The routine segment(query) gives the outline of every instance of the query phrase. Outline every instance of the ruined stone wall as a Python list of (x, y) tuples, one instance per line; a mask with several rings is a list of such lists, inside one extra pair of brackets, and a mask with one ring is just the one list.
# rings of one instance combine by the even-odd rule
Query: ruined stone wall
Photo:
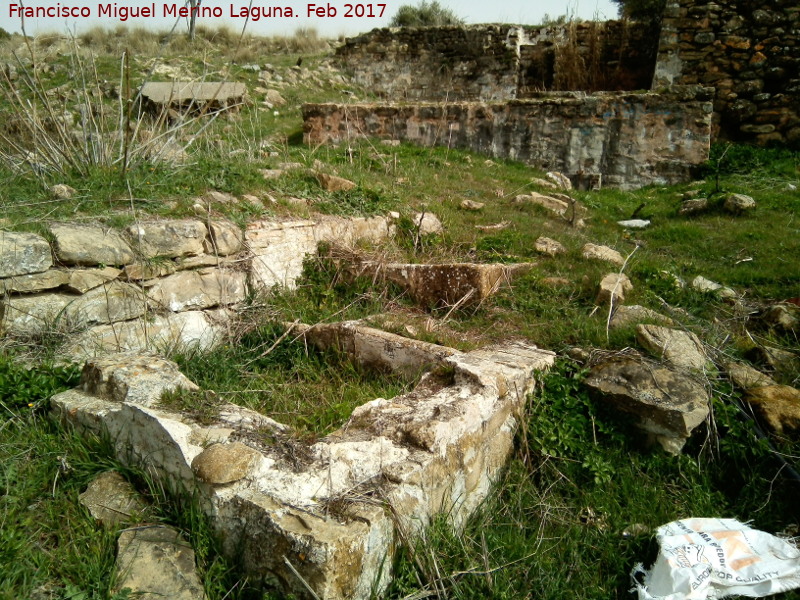
[(50, 223), (46, 227), (50, 242), (41, 235), (0, 230), (0, 336), (32, 338), (59, 333), (69, 340), (62, 349), (62, 357), (78, 360), (105, 352), (149, 349), (162, 351), (184, 346), (207, 350), (223, 340), (236, 307), (244, 301), (249, 291), (269, 290), (276, 285), (292, 288), (302, 272), (304, 257), (315, 254), (320, 241), (335, 241), (349, 245), (360, 239), (379, 241), (391, 235), (393, 224), (385, 217), (357, 218), (319, 217), (313, 220), (251, 222), (244, 230), (230, 221), (197, 219), (142, 221), (120, 230), (97, 224)]
[(357, 83), (382, 96), (395, 100), (498, 100), (526, 97), (538, 91), (566, 89), (585, 90), (629, 90), (650, 88), (658, 36), (645, 25), (614, 21), (605, 23), (586, 23), (541, 27), (526, 27), (506, 25), (481, 25), (465, 27), (398, 28), (377, 29), (349, 40), (337, 52)]
[(481, 25), (470, 27), (447, 27), (378, 29), (351, 39), (337, 50), (356, 82), (381, 95), (395, 99), (499, 99), (515, 97), (519, 59), (516, 49), (515, 28), (501, 25)]
[(710, 143), (711, 89), (695, 88), (677, 88), (665, 94), (607, 92), (588, 96), (578, 93), (542, 93), (539, 98), (493, 103), (360, 104), (356, 105), (310, 104), (303, 106), (305, 142), (313, 144), (342, 141), (359, 137), (405, 140), (427, 146), (444, 145), (466, 149), (499, 157), (520, 160), (546, 170), (555, 170), (579, 180), (593, 174), (602, 174), (603, 184), (631, 189), (653, 183), (665, 184), (685, 181), (692, 177), (693, 169), (707, 159)]
[(715, 108), (715, 129), (722, 138), (765, 144), (784, 141), (800, 147), (800, 4), (795, 0), (716, 0), (713, 4), (701, 0), (669, 0), (664, 16), (654, 88), (675, 84), (700, 84), (716, 87)]

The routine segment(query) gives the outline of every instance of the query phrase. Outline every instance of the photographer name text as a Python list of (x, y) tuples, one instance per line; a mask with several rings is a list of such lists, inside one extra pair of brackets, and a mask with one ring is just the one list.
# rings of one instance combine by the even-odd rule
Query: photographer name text
[(384, 15), (387, 5), (383, 3), (351, 3), (335, 4), (327, 2), (323, 3), (309, 3), (302, 5), (256, 5), (238, 6), (231, 4), (224, 6), (203, 6), (191, 7), (176, 3), (153, 3), (140, 5), (130, 5), (113, 2), (88, 5), (72, 5), (64, 3), (58, 3), (46, 6), (34, 6), (12, 3), (8, 4), (8, 17), (13, 18), (107, 18), (125, 22), (130, 19), (167, 18), (188, 18), (194, 16), (201, 18), (245, 18), (251, 21), (258, 21), (262, 19), (304, 18), (379, 18)]

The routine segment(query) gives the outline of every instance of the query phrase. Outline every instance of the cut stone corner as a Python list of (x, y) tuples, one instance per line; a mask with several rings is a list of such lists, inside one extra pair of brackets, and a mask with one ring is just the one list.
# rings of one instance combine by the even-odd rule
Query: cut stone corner
[(302, 444), (292, 437), (288, 428), (257, 412), (233, 405), (222, 405), (211, 423), (198, 423), (188, 415), (159, 406), (158, 400), (165, 390), (197, 388), (169, 361), (152, 355), (118, 354), (87, 361), (79, 387), (54, 396), (51, 401), (55, 417), (110, 437), (119, 460), (145, 468), (169, 486), (196, 493), (222, 541), (225, 554), (239, 562), (245, 574), (259, 581), (276, 580), (287, 593), (335, 600), (369, 598), (390, 583), (392, 554), (403, 542), (418, 534), (438, 515), (446, 515), (453, 526), (460, 529), (487, 496), (512, 451), (515, 431), (521, 418), (528, 393), (534, 390), (536, 373), (551, 368), (556, 354), (518, 341), (466, 352), (413, 340), (351, 322), (311, 326), (295, 325), (296, 331), (317, 347), (336, 347), (356, 362), (421, 380), (411, 392), (389, 399), (377, 398), (357, 408), (343, 427), (313, 444)]

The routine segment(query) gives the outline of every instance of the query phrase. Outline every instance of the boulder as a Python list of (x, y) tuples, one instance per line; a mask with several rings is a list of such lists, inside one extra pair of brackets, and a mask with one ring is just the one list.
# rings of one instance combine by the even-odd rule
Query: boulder
[(584, 382), (594, 396), (624, 412), (635, 416), (638, 427), (653, 435), (666, 451), (677, 454), (694, 429), (706, 419), (709, 413), (710, 397), (704, 385), (687, 374), (669, 367), (631, 359), (625, 359), (596, 365)]
[(201, 452), (192, 462), (192, 469), (199, 479), (209, 484), (218, 485), (228, 484), (244, 478), (249, 474), (252, 466), (261, 458), (261, 454), (257, 451), (240, 442), (224, 443), (213, 444)]
[(696, 335), (690, 332), (656, 325), (640, 324), (637, 328), (637, 341), (653, 355), (678, 368), (702, 371), (706, 370), (709, 365), (709, 360), (703, 348), (702, 343)]
[(464, 199), (460, 204), (460, 208), (471, 211), (480, 211), (485, 207), (485, 203), (478, 202), (468, 199)]
[(705, 293), (712, 293), (717, 295), (722, 298), (726, 298), (730, 299), (737, 298), (738, 294), (732, 289), (715, 282), (707, 279), (701, 276), (697, 276), (691, 283), (691, 287), (696, 290)]
[(323, 173), (317, 173), (317, 178), (320, 185), (325, 191), (333, 192), (342, 191), (348, 191), (353, 189), (357, 186), (355, 183), (346, 179), (336, 176)]
[(582, 256), (587, 259), (594, 260), (599, 260), (611, 263), (621, 267), (624, 263), (624, 259), (619, 252), (609, 247), (590, 243), (584, 245), (582, 252)]
[(534, 250), (538, 253), (553, 257), (557, 256), (557, 255), (566, 253), (566, 248), (558, 241), (541, 235), (534, 243)]
[(611, 302), (616, 305), (624, 302), (626, 293), (632, 291), (633, 286), (627, 275), (619, 273), (609, 273), (603, 277), (599, 285), (598, 293), (596, 299), (596, 304), (603, 304)]
[(113, 470), (99, 475), (89, 483), (88, 487), (79, 497), (80, 503), (87, 508), (92, 516), (103, 525), (112, 526), (131, 521), (146, 511), (147, 506), (133, 486), (118, 473)]
[(563, 174), (559, 172), (547, 172), (546, 175), (547, 179), (553, 182), (560, 189), (568, 191), (572, 189), (572, 185), (571, 181), (568, 177)]
[(637, 325), (644, 322), (650, 321), (664, 325), (673, 325), (672, 319), (646, 307), (638, 305), (627, 306), (620, 304), (614, 311), (610, 323), (610, 328), (617, 328), (632, 325)]
[(61, 223), (54, 223), (48, 227), (54, 241), (54, 250), (59, 261), (67, 265), (93, 266), (98, 265), (125, 265), (133, 262), (134, 256), (129, 245), (117, 231), (104, 226)]
[(138, 223), (127, 228), (126, 233), (131, 242), (132, 247), (147, 259), (158, 257), (167, 257), (171, 258), (198, 255), (204, 253), (204, 243), (207, 233), (206, 227), (202, 222), (194, 220), (171, 220), (167, 221), (154, 221)]
[(687, 216), (704, 212), (709, 209), (709, 202), (707, 198), (692, 198), (682, 202), (681, 206), (679, 209), (678, 214), (682, 216)]
[(51, 193), (54, 198), (63, 200), (70, 199), (77, 193), (77, 190), (68, 185), (64, 184), (55, 184), (50, 189)]
[(245, 299), (247, 273), (228, 269), (211, 267), (195, 271), (183, 271), (158, 280), (148, 292), (148, 297), (159, 306), (174, 312), (179, 312), (235, 304)]
[(429, 212), (422, 213), (415, 213), (412, 217), (413, 225), (418, 228), (420, 235), (437, 235), (443, 233), (444, 228), (437, 216)]
[(778, 384), (773, 379), (750, 366), (746, 364), (731, 361), (723, 364), (724, 369), (732, 383), (739, 388), (746, 391), (753, 388), (776, 385)]
[(752, 197), (742, 194), (734, 194), (736, 193), (726, 196), (723, 206), (724, 210), (732, 214), (737, 215), (751, 211), (756, 208), (756, 202)]
[(767, 323), (787, 332), (798, 332), (800, 329), (800, 306), (789, 303), (784, 303), (771, 306), (764, 311), (762, 318)]
[(190, 545), (180, 535), (177, 530), (166, 526), (152, 525), (132, 528), (121, 532), (118, 541), (115, 591), (130, 590), (132, 596), (140, 600), (158, 600), (166, 598), (173, 600), (205, 600), (206, 596), (195, 566), (195, 555)]
[(534, 192), (528, 194), (515, 196), (514, 203), (528, 203), (540, 206), (557, 216), (563, 216), (567, 211), (569, 207), (569, 203), (561, 199), (549, 195), (545, 195)]
[(44, 238), (33, 233), (15, 232), (0, 230), (0, 278), (4, 278), (43, 272), (48, 270), (53, 264), (50, 246)]
[(786, 430), (800, 430), (800, 390), (789, 386), (781, 385), (767, 385), (748, 389), (745, 395), (745, 399), (757, 412), (774, 432), (781, 434)]

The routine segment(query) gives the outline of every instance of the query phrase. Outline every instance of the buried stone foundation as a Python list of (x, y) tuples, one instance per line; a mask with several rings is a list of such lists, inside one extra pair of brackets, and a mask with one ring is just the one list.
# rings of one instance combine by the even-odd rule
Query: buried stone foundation
[(80, 387), (52, 398), (53, 412), (62, 420), (110, 437), (120, 460), (145, 468), (168, 486), (196, 493), (223, 541), (224, 549), (252, 579), (278, 581), (287, 593), (327, 599), (362, 599), (378, 594), (390, 583), (392, 554), (403, 541), (419, 532), (437, 515), (447, 515), (454, 527), (461, 527), (487, 495), (513, 448), (513, 437), (538, 373), (552, 366), (555, 354), (526, 344), (510, 343), (466, 353), (402, 337), (349, 322), (300, 328), (308, 343), (336, 347), (358, 362), (422, 378), (414, 391), (391, 399), (378, 398), (356, 409), (343, 427), (314, 444), (305, 444), (292, 436), (288, 428), (259, 413), (233, 405), (223, 405), (211, 422), (198, 423), (188, 415), (162, 408), (158, 401), (165, 390), (196, 387), (166, 360), (127, 353), (89, 361), (85, 367)]
[(462, 148), (496, 157), (523, 161), (541, 169), (562, 172), (578, 182), (601, 176), (603, 185), (624, 188), (635, 188), (650, 184), (673, 184), (690, 180), (699, 166), (707, 160), (711, 140), (712, 88), (674, 87), (665, 93), (601, 92), (589, 95), (580, 92), (542, 93), (534, 98), (501, 102), (485, 102), (346, 104), (307, 104), (303, 106), (304, 138), (308, 144), (335, 143), (366, 137), (407, 141), (426, 146), (442, 146)]

